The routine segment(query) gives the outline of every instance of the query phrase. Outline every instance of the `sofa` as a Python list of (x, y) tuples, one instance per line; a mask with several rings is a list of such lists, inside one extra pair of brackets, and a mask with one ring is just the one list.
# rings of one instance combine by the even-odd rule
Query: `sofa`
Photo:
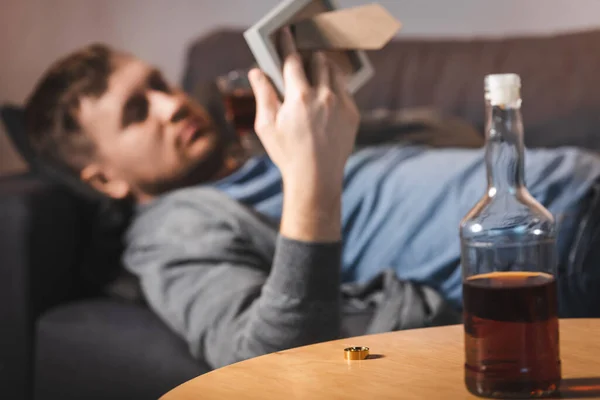
[[(120, 263), (121, 234), (126, 227), (127, 213), (102, 200), (82, 192), (70, 182), (38, 165), (28, 150), (20, 131), (18, 108), (5, 106), (2, 115), (14, 143), (31, 167), (26, 174), (0, 177), (0, 395), (7, 399), (62, 399), (153, 399), (191, 378), (211, 370), (208, 365), (191, 357), (183, 341), (174, 334), (146, 306), (135, 279), (124, 271)], [(579, 146), (598, 151), (600, 147), (600, 29), (543, 36), (462, 40), (396, 39), (382, 50), (369, 54), (377, 74), (355, 97), (365, 118), (375, 115), (393, 116), (406, 110), (429, 108), (449, 118), (459, 118), (473, 127), (476, 137), (465, 141), (465, 145), (479, 146), (483, 144), (484, 107), (483, 100), (483, 76), (488, 73), (513, 72), (520, 74), (523, 82), (525, 140), (527, 147)], [(238, 29), (221, 29), (201, 38), (189, 47), (182, 87), (203, 102), (204, 90), (220, 73), (252, 65), (254, 61)], [(460, 140), (449, 135), (445, 145), (464, 145)]]

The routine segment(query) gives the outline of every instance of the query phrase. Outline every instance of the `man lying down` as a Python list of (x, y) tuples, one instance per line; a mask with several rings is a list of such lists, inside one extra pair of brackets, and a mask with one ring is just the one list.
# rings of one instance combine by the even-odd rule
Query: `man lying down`
[[(245, 154), (237, 139), (224, 134), (205, 108), (165, 81), (159, 71), (131, 55), (99, 45), (85, 47), (59, 60), (44, 74), (28, 101), (26, 115), (27, 135), (40, 158), (63, 169), (106, 196), (135, 203), (135, 214), (126, 236), (125, 267), (139, 278), (146, 300), (159, 317), (188, 343), (191, 354), (217, 367), (278, 350), (352, 335), (461, 322), (461, 276), (458, 228), (460, 220), (485, 192), (483, 150), (387, 143), (354, 148), (360, 115), (340, 73), (322, 54), (316, 54), (310, 68), (310, 81), (289, 37), (285, 37), (285, 97), (281, 101), (267, 77), (257, 68), (248, 74), (257, 100), (256, 131), (267, 154), (252, 157)], [(531, 193), (554, 214), (562, 217), (559, 229), (559, 302), (561, 317), (599, 316), (600, 206), (596, 187), (600, 176), (600, 157), (576, 148), (527, 151), (526, 178)]]

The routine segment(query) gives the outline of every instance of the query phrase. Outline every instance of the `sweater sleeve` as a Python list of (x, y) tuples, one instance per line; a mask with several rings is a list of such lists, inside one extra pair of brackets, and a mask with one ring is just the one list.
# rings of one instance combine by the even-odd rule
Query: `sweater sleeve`
[(145, 223), (131, 229), (124, 259), (126, 267), (139, 277), (146, 299), (153, 310), (176, 332), (186, 340), (193, 356), (203, 359), (215, 368), (253, 357), (285, 349), (338, 338), (340, 333), (340, 279), (341, 243), (317, 243), (301, 242), (277, 236), (273, 260), (266, 260), (257, 253), (254, 242), (244, 235), (229, 216), (218, 217), (227, 210), (219, 211), (184, 203), (176, 206), (159, 207), (144, 218)]

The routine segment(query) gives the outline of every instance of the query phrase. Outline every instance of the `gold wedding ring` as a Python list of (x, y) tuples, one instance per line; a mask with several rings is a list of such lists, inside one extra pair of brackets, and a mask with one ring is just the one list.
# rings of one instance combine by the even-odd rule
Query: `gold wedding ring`
[(362, 360), (366, 359), (369, 355), (369, 348), (367, 347), (349, 347), (344, 349), (344, 359), (347, 360)]

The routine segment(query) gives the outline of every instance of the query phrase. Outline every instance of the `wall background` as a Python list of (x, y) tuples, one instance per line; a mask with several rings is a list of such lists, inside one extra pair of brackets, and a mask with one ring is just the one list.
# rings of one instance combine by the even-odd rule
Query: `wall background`
[[(161, 68), (170, 80), (179, 81), (183, 69), (184, 56), (189, 44), (198, 37), (220, 26), (250, 26), (279, 1), (277, 0), (0, 0), (0, 102), (22, 103), (45, 68), (58, 57), (90, 42), (101, 41), (136, 54)], [(476, 0), (379, 0), (391, 13), (403, 22), (402, 36), (438, 37), (443, 36), (459, 37), (543, 34), (600, 27), (600, 0), (504, 0), (500, 2)], [(12, 149), (0, 125), (0, 174), (23, 170), (25, 166)], [(342, 7), (364, 4), (371, 0), (337, 0)]]

